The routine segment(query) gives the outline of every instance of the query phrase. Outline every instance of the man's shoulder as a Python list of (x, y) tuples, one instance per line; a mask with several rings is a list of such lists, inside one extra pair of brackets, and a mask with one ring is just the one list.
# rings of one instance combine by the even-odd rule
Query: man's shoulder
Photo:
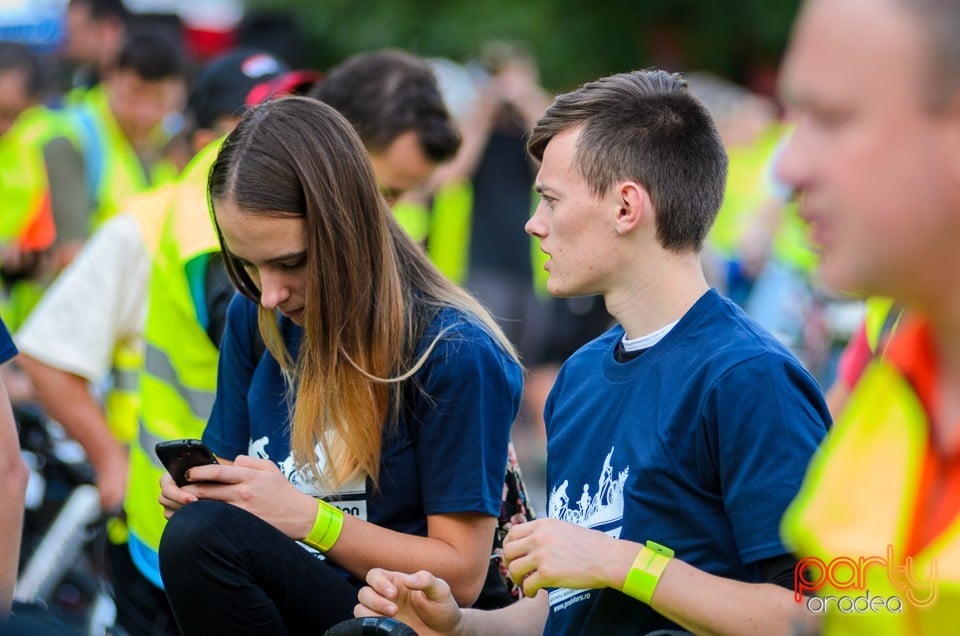
[(711, 297), (706, 298), (698, 315), (694, 316), (687, 327), (683, 342), (684, 348), (691, 348), (700, 352), (696, 357), (703, 362), (710, 362), (724, 366), (734, 366), (752, 359), (768, 357), (779, 358), (799, 363), (790, 351), (770, 333), (758, 324), (733, 302), (711, 290)]

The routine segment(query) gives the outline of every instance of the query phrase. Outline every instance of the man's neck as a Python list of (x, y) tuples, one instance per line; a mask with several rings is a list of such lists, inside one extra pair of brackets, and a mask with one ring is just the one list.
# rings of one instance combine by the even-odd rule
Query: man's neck
[(603, 294), (607, 310), (623, 327), (629, 339), (641, 337), (680, 319), (709, 288), (704, 276), (698, 256), (693, 254), (679, 255), (670, 253), (660, 267), (635, 267), (630, 269), (637, 273), (636, 277), (620, 280), (611, 289)]

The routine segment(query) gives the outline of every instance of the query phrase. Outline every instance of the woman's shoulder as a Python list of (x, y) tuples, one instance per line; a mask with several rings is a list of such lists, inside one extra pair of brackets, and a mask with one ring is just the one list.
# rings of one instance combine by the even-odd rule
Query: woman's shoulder
[(475, 388), (477, 377), (486, 377), (490, 383), (495, 378), (500, 378), (503, 385), (497, 383), (504, 395), (518, 395), (522, 384), (522, 367), (514, 355), (504, 347), (488, 326), (475, 314), (456, 307), (444, 306), (436, 310), (420, 340), (416, 358), (423, 361), (423, 365), (416, 374), (428, 393), (439, 389), (469, 392), (464, 382)]
[(428, 346), (432, 342), (439, 339), (439, 343), (455, 344), (465, 342), (471, 342), (483, 345), (499, 346), (495, 337), (479, 317), (467, 311), (454, 306), (443, 306), (435, 309), (421, 337), (421, 346)]
[(421, 337), (417, 351), (418, 357), (432, 347), (429, 363), (448, 360), (452, 357), (461, 358), (487, 358), (497, 361), (498, 365), (519, 365), (514, 356), (504, 348), (499, 339), (479, 317), (469, 311), (453, 306), (446, 305), (435, 309)]

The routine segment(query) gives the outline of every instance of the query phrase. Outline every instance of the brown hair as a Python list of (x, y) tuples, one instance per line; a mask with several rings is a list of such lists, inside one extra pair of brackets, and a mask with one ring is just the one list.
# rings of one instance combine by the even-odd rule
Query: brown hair
[(960, 31), (960, 8), (955, 0), (896, 0), (896, 3), (920, 19), (926, 32), (924, 40), (927, 44), (932, 66), (927, 71), (926, 85), (930, 93), (928, 98), (934, 108), (942, 108), (950, 102), (960, 89), (960, 40), (957, 36)]
[(700, 250), (722, 202), (726, 179), (727, 157), (715, 125), (703, 105), (689, 92), (680, 76), (660, 71), (635, 71), (611, 76), (586, 84), (574, 91), (558, 96), (534, 128), (528, 140), (528, 152), (538, 161), (542, 161), (544, 150), (554, 135), (576, 126), (583, 126), (577, 143), (575, 165), (593, 192), (600, 196), (619, 181), (635, 180), (648, 190), (656, 212), (657, 237), (663, 247), (675, 251)]
[(452, 159), (460, 146), (460, 135), (445, 105), (436, 79), (430, 67), (421, 59), (398, 49), (385, 49), (354, 55), (330, 71), (325, 78), (309, 94), (334, 108), (351, 122), (368, 150), (375, 153), (385, 151), (398, 136), (410, 130), (414, 130), (425, 154), (432, 162), (439, 163)]
[[(291, 97), (268, 102), (249, 110), (225, 141), (210, 172), (209, 195), (214, 210), (219, 202), (230, 201), (245, 213), (304, 218), (307, 250), (304, 327), (297, 361), (292, 360), (280, 336), (276, 314), (260, 306), (260, 330), (268, 349), (285, 371), (292, 400), (291, 447), (298, 464), (308, 464), (322, 482), (335, 487), (361, 475), (377, 483), (383, 426), (399, 416), (404, 386), (425, 361), (442, 332), (418, 359), (413, 359), (424, 331), (439, 308), (453, 306), (478, 319), (509, 354), (513, 349), (488, 313), (468, 294), (444, 278), (394, 220), (379, 192), (364, 147), (351, 125), (335, 109), (309, 98)], [(228, 250), (217, 227), (229, 276), (242, 294), (259, 304), (260, 290)], [(327, 459), (322, 474), (317, 473), (314, 448), (319, 443)]]

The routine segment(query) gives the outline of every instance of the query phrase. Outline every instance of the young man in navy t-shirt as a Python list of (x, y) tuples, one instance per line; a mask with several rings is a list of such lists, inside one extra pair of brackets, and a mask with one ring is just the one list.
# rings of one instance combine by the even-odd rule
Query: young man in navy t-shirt
[(778, 524), (831, 420), (817, 384), (795, 358), (730, 302), (708, 287), (701, 268), (699, 253), (723, 197), (727, 159), (711, 119), (677, 75), (640, 71), (604, 78), (558, 98), (533, 130), (527, 149), (541, 164), (535, 187), (543, 199), (526, 227), (548, 255), (549, 291), (558, 296), (601, 294), (618, 325), (574, 354), (563, 366), (546, 405), (548, 518), (514, 527), (503, 546), (511, 574), (530, 598), (498, 612), (460, 611), (451, 603), (446, 584), (425, 572), (412, 575), (373, 570), (356, 612), (394, 615), (417, 626), (449, 633), (645, 633), (665, 628), (728, 633), (784, 633), (797, 618), (792, 589), (795, 562), (779, 539)]

